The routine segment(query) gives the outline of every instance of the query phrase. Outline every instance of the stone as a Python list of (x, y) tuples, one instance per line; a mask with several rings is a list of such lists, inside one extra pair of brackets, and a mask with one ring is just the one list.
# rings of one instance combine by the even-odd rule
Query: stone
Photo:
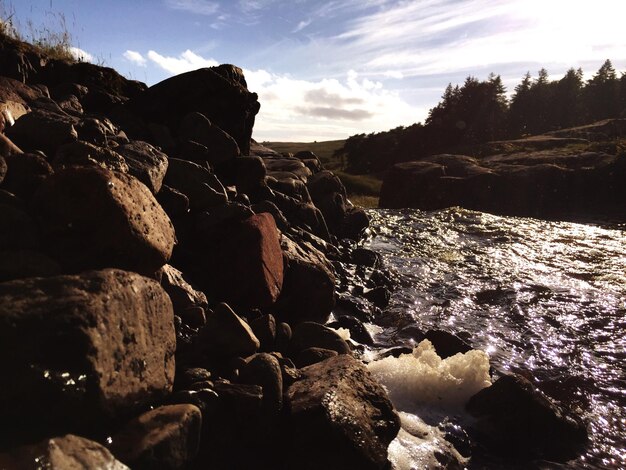
[(192, 367), (190, 368), (185, 368), (182, 370), (177, 372), (176, 376), (175, 385), (176, 389), (189, 389), (194, 384), (200, 382), (206, 382), (211, 380), (211, 373), (207, 370), (203, 368)]
[(259, 189), (265, 182), (266, 170), (263, 160), (259, 157), (253, 156), (248, 157), (240, 157), (235, 160), (236, 166), (236, 173), (235, 184), (239, 193), (244, 193), (253, 198)]
[(370, 301), (377, 307), (383, 309), (388, 306), (391, 298), (391, 292), (385, 286), (379, 286), (368, 290), (363, 293), (363, 297)]
[(283, 259), (277, 227), (272, 216), (266, 213), (252, 215), (240, 221), (234, 220), (226, 221), (218, 226), (207, 236), (202, 248), (202, 266), (206, 276), (200, 285), (211, 297), (228, 302), (238, 307), (267, 309), (272, 306), (280, 294), (283, 283)]
[(301, 351), (297, 353), (294, 359), (295, 365), (299, 368), (303, 368), (308, 366), (314, 364), (321, 362), (329, 358), (334, 357), (338, 355), (337, 351), (332, 350), (323, 348), (315, 347), (311, 347)]
[(0, 133), (0, 157), (6, 157), (14, 155), (22, 154), (24, 152), (16, 145), (4, 134)]
[(113, 123), (112, 123), (106, 118), (102, 117), (98, 119), (91, 117), (82, 117), (80, 121), (75, 125), (78, 135), (79, 140), (85, 141), (102, 147), (106, 147), (113, 141), (120, 137), (120, 132)]
[(116, 152), (123, 156), (129, 168), (129, 173), (134, 176), (147, 186), (154, 194), (159, 193), (168, 168), (168, 156), (146, 142), (140, 141), (131, 141), (133, 142), (116, 147)]
[(40, 243), (40, 235), (39, 228), (31, 216), (23, 210), (17, 207), (6, 204), (0, 204), (0, 250), (14, 249), (30, 249), (37, 248)]
[(77, 270), (106, 267), (117, 267), (144, 273), (154, 273), (169, 260), (175, 241), (174, 229), (170, 220), (147, 187), (132, 176), (95, 167), (74, 167), (60, 170), (47, 179), (34, 196), (32, 206), (41, 224), (51, 255), (69, 268)]
[(96, 442), (71, 434), (63, 436), (46, 439), (36, 444), (21, 447), (0, 455), (0, 468), (7, 469), (25, 469), (68, 470), (96, 469), (117, 470), (129, 470), (129, 468), (114, 457), (108, 449)]
[(327, 349), (335, 351), (339, 354), (348, 354), (352, 351), (346, 341), (334, 330), (318, 323), (312, 322), (302, 322), (293, 329), (293, 333), (290, 345), (290, 350), (293, 356), (306, 349), (313, 347)]
[(82, 141), (75, 142), (63, 145), (57, 150), (53, 163), (54, 167), (58, 169), (73, 166), (98, 166), (105, 169), (125, 173), (129, 173), (129, 168), (125, 160), (120, 154), (113, 150), (103, 147), (99, 147), (90, 143)]
[(207, 161), (213, 166), (219, 165), (225, 161), (240, 156), (240, 150), (236, 142), (232, 137), (217, 126), (212, 124), (203, 114), (196, 112), (192, 112), (182, 118), (178, 132), (178, 137), (180, 141), (186, 141), (195, 142), (207, 148)]
[(302, 247), (284, 235), (281, 239), (285, 262), (285, 273), (283, 287), (281, 295), (276, 304), (276, 310), (281, 318), (292, 324), (308, 320), (323, 323), (327, 321), (335, 304), (335, 278), (332, 266), (324, 254), (309, 244)]
[(536, 458), (543, 458), (558, 461), (566, 461), (576, 456), (583, 449), (587, 439), (587, 431), (581, 420), (567, 413), (558, 405), (536, 390), (528, 380), (518, 375), (506, 375), (499, 378), (493, 385), (482, 390), (470, 398), (466, 406), (467, 411), (477, 419), (471, 427), (479, 442), (495, 452), (509, 459), (526, 460)]
[(190, 404), (179, 404), (163, 406), (147, 412), (132, 420), (113, 436), (110, 449), (117, 458), (134, 469), (149, 469), (176, 470), (184, 468), (192, 461), (199, 449), (200, 434), (202, 422), (202, 416), (199, 408)]
[(383, 388), (371, 376), (362, 363), (348, 355), (339, 355), (300, 370), (303, 378), (290, 386), (286, 393), (289, 413), (286, 435), (290, 442), (290, 459), (303, 469), (384, 469), (390, 466), (387, 457), (387, 448), (400, 429), (399, 419)]
[(31, 152), (39, 150), (43, 151), (47, 155), (54, 155), (59, 146), (77, 140), (78, 135), (74, 125), (77, 121), (66, 114), (64, 115), (42, 110), (37, 110), (24, 115), (15, 121), (15, 124), (6, 130), (7, 137), (23, 150)]
[(250, 321), (250, 325), (255, 335), (260, 340), (260, 351), (265, 352), (269, 352), (274, 351), (277, 331), (277, 327), (275, 317), (268, 313)]
[(179, 159), (169, 158), (169, 164), (165, 178), (165, 184), (177, 190), (186, 195), (189, 199), (190, 208), (196, 210), (201, 210), (218, 206), (226, 203), (228, 199), (224, 188), (216, 176), (207, 169), (195, 163)]
[(181, 192), (167, 185), (163, 184), (160, 191), (156, 196), (159, 203), (171, 219), (175, 219), (186, 215), (189, 209), (189, 198)]
[(369, 345), (370, 346), (374, 344), (374, 341), (371, 335), (362, 322), (353, 316), (345, 315), (337, 318), (337, 320), (329, 324), (328, 327), (334, 329), (341, 328), (348, 329), (350, 333), (350, 339), (351, 339), (361, 344)]
[(24, 153), (26, 154), (14, 154), (6, 157), (7, 167), (7, 173), (4, 181), (2, 187), (6, 190), (27, 201), (29, 201), (40, 185), (54, 172), (51, 166), (41, 154)]
[(169, 265), (165, 265), (160, 269), (161, 279), (161, 284), (172, 300), (175, 312), (181, 312), (189, 308), (195, 307), (208, 308), (208, 302), (205, 294), (193, 288), (186, 280), (182, 272)]
[(251, 136), (255, 118), (260, 108), (256, 94), (248, 91), (246, 82), (241, 69), (232, 65), (221, 65), (217, 67), (204, 68), (171, 77), (151, 87), (143, 93), (127, 103), (126, 107), (148, 121), (164, 124), (176, 132), (182, 119), (191, 112), (199, 112), (233, 138), (244, 155), (249, 153)]
[(58, 263), (42, 253), (30, 250), (10, 250), (6, 251), (0, 251), (0, 282), (23, 278), (34, 277), (44, 277), (53, 276), (61, 274), (61, 268)]
[(244, 357), (248, 356), (257, 352), (260, 346), (259, 340), (257, 339), (249, 325), (237, 315), (233, 311), (227, 304), (221, 303), (215, 307), (213, 312), (208, 314), (206, 324), (200, 331), (197, 340), (198, 347), (203, 351), (213, 357), (227, 358), (239, 356)]
[(11, 379), (11, 387), (0, 388), (0, 420), (12, 430), (4, 439), (18, 440), (59, 433), (99, 430), (104, 423), (123, 417), (136, 410), (164, 399), (171, 392), (174, 378), (174, 353), (176, 345), (171, 301), (157, 282), (134, 273), (111, 269), (71, 275), (24, 279), (0, 283), (0, 366)]
[(471, 346), (457, 336), (448, 332), (441, 330), (428, 330), (424, 336), (427, 339), (433, 344), (438, 355), (442, 358), (446, 358), (454, 355), (458, 353), (465, 353), (472, 350)]
[(281, 411), (283, 403), (283, 383), (281, 366), (277, 358), (267, 353), (258, 353), (248, 358), (245, 365), (240, 371), (240, 381), (247, 384), (260, 385), (263, 391), (263, 404), (268, 416), (276, 418)]

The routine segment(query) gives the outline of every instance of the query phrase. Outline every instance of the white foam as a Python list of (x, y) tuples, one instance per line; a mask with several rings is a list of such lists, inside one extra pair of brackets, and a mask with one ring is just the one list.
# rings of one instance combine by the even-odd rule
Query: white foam
[(332, 328), (340, 337), (346, 341), (350, 340), (351, 337), (349, 329), (340, 327), (338, 328)]
[(398, 358), (390, 357), (371, 362), (367, 367), (377, 380), (384, 385), (397, 409), (407, 411), (415, 410), (416, 406), (427, 404), (455, 408), (464, 406), (470, 397), (482, 389), (491, 385), (488, 356), (484, 351), (472, 350), (464, 354), (460, 353), (445, 359), (438, 356), (431, 342), (423, 339), (414, 350), (412, 354), (402, 354)]

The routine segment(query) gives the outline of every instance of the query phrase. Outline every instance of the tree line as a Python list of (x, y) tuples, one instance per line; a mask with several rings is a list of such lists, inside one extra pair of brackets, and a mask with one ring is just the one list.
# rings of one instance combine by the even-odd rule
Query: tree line
[(589, 123), (608, 118), (626, 117), (626, 72), (619, 77), (610, 60), (606, 60), (590, 80), (584, 81), (582, 69), (569, 69), (561, 79), (551, 81), (545, 68), (540, 69), (535, 79), (528, 72), (516, 87), (510, 99), (506, 97), (506, 90), (499, 75), (490, 74), (486, 80), (479, 80), (472, 76), (467, 77), (462, 86), (449, 84), (438, 104), (430, 110), (425, 122), (396, 128), (385, 132), (355, 135), (348, 138), (336, 155), (346, 160), (348, 171), (357, 174), (377, 173), (398, 162), (414, 160), (437, 153), (463, 151), (476, 145), (495, 140), (516, 138)]

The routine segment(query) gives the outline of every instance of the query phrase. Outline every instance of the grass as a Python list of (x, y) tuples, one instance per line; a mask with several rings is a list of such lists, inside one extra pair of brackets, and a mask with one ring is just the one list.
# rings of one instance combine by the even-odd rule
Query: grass
[(343, 147), (345, 140), (334, 140), (336, 141), (307, 142), (309, 143), (297, 142), (263, 142), (264, 145), (280, 153), (296, 153), (300, 151), (311, 151), (317, 155), (326, 168), (330, 170), (343, 169), (344, 163), (340, 159), (333, 157), (334, 152), (339, 148)]

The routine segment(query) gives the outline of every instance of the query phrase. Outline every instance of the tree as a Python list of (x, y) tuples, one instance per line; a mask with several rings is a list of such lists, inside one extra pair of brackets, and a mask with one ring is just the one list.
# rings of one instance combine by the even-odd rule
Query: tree
[(616, 72), (610, 60), (607, 59), (603, 64), (595, 75), (588, 81), (584, 91), (584, 101), (588, 120), (593, 121), (609, 118), (613, 118), (619, 116), (620, 111), (619, 106), (619, 83)]

